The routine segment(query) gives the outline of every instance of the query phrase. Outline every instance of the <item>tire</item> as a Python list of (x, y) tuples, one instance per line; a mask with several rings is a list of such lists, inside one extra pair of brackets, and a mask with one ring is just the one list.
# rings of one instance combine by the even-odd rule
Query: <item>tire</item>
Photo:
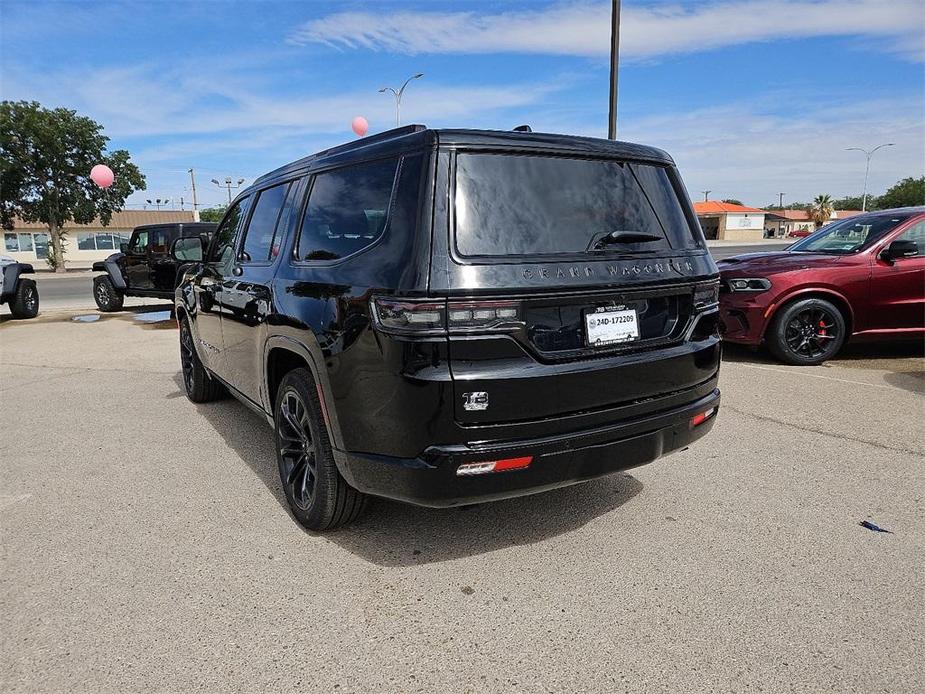
[(33, 318), (38, 314), (39, 308), (39, 296), (36, 283), (30, 279), (19, 279), (17, 286), (12, 299), (10, 301), (10, 309), (13, 317), (17, 319), (28, 319)]
[(193, 403), (203, 403), (217, 400), (223, 398), (226, 393), (224, 386), (216, 379), (212, 377), (202, 363), (196, 351), (188, 318), (184, 317), (180, 323), (180, 355), (182, 375), (187, 396)]
[(314, 380), (306, 368), (298, 368), (286, 374), (279, 387), (274, 408), (276, 450), (281, 483), (293, 516), (306, 528), (313, 531), (330, 530), (354, 521), (365, 509), (369, 497), (348, 485), (336, 467)]
[(787, 304), (778, 311), (769, 327), (766, 339), (770, 351), (779, 360), (792, 365), (818, 365), (836, 355), (841, 348), (846, 338), (846, 322), (840, 310), (829, 301), (818, 298), (807, 298)]
[(115, 287), (111, 279), (108, 275), (102, 275), (94, 278), (93, 285), (93, 291), (94, 299), (100, 311), (105, 312), (114, 312), (122, 310), (124, 301), (124, 294)]

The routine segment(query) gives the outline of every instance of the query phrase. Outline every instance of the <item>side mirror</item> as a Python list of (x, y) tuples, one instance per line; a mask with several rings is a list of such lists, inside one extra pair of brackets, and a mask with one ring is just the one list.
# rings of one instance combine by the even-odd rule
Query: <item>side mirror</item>
[(123, 255), (128, 253), (129, 245), (127, 242), (121, 242), (119, 246), (120, 251)]
[(180, 237), (173, 241), (170, 248), (170, 254), (173, 259), (179, 262), (202, 262), (203, 256), (203, 245), (202, 240), (198, 237)]
[(899, 259), (918, 256), (919, 252), (917, 242), (909, 240), (895, 240), (880, 253), (880, 257), (887, 262), (893, 262)]

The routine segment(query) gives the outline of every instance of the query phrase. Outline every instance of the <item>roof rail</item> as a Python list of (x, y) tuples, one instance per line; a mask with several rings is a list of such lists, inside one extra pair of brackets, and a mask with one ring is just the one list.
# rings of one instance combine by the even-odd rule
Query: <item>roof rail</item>
[(359, 146), (376, 143), (426, 130), (427, 126), (420, 124), (413, 124), (399, 127), (380, 132), (373, 135), (367, 136), (317, 152), (314, 156), (321, 156), (355, 148)]

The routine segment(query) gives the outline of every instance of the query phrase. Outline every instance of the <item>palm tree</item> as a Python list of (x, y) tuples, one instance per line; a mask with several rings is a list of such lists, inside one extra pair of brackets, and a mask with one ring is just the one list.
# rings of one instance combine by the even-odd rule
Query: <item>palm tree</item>
[(815, 198), (809, 211), (810, 219), (814, 222), (817, 229), (830, 220), (834, 210), (833, 200), (829, 194), (820, 194)]

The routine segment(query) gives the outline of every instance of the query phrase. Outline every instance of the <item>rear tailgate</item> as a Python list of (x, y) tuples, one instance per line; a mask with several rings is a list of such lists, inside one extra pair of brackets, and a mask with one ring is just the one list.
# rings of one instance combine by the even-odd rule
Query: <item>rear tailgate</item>
[[(450, 328), (449, 353), (454, 386), (455, 417), (462, 425), (529, 421), (574, 413), (589, 412), (644, 401), (688, 389), (711, 379), (716, 374), (719, 351), (715, 338), (707, 345), (696, 339), (696, 326), (705, 310), (713, 310), (717, 270), (701, 239), (673, 169), (664, 165), (576, 159), (561, 156), (458, 153), (448, 176), (457, 182), (450, 189), (445, 273), (436, 273), (432, 288), (443, 290), (451, 303), (460, 300), (514, 302), (519, 315), (505, 327), (482, 331)], [(627, 322), (618, 329), (607, 324), (603, 340), (588, 322), (598, 316), (604, 323)], [(601, 240), (611, 232), (630, 241), (612, 245)]]

